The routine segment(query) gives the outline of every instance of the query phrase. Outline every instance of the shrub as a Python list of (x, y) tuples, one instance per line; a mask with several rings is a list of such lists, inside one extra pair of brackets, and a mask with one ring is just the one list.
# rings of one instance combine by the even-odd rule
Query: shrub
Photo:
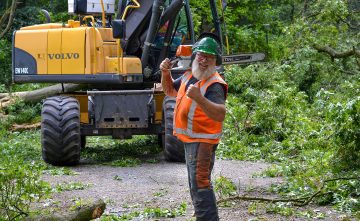
[(334, 157), (334, 168), (342, 170), (350, 170), (360, 167), (360, 96), (356, 97), (348, 100), (346, 103), (333, 105), (333, 117), (335, 124), (335, 140), (338, 145), (336, 151), (337, 153)]
[(23, 140), (18, 141), (12, 140), (18, 137), (14, 134), (10, 134), (2, 130), (0, 132), (2, 139), (0, 143), (0, 194), (1, 198), (0, 205), (0, 216), (8, 220), (20, 220), (29, 214), (30, 203), (37, 201), (46, 195), (50, 190), (48, 185), (43, 181), (39, 179), (42, 173), (43, 167), (37, 163), (28, 160), (28, 157), (32, 155), (27, 152), (30, 145), (28, 140), (24, 145)]

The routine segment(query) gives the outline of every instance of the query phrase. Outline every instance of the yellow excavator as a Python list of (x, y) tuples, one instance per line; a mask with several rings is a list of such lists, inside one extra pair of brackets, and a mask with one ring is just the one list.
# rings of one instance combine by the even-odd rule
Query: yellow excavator
[[(184, 161), (184, 151), (181, 143), (172, 134), (173, 111), (175, 100), (165, 96), (159, 84), (160, 80), (159, 63), (166, 57), (177, 58), (178, 62), (171, 72), (174, 78), (180, 77), (189, 66), (191, 59), (191, 47), (195, 40), (194, 27), (188, 0), (120, 0), (116, 6), (115, 0), (86, 1), (82, 0), (68, 0), (68, 12), (79, 18), (65, 23), (51, 23), (48, 16), (48, 23), (24, 27), (14, 32), (12, 61), (13, 81), (17, 83), (71, 83), (86, 84), (88, 90), (62, 94), (44, 99), (41, 115), (41, 135), (42, 155), (45, 162), (55, 165), (75, 165), (79, 163), (81, 150), (86, 144), (86, 136), (111, 136), (118, 139), (130, 138), (134, 135), (149, 134), (158, 135), (164, 149), (165, 160), (174, 161)], [(231, 55), (223, 56), (223, 64), (246, 63), (264, 59), (264, 54), (259, 53)], [(209, 7), (211, 8), (215, 32), (222, 44), (222, 34), (215, 0), (209, 0)]]

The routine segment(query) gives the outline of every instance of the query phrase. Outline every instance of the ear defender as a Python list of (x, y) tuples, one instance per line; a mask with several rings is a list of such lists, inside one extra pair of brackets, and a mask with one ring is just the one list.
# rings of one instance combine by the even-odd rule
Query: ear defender
[(220, 66), (222, 63), (222, 56), (221, 55), (217, 55), (216, 58), (216, 66)]

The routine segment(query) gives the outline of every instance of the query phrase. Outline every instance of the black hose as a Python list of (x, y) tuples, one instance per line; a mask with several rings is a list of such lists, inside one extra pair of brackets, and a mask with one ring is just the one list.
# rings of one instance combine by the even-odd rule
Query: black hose
[(162, 16), (161, 15), (160, 27), (164, 25), (166, 22), (167, 21), (171, 19), (174, 19), (174, 15), (176, 16), (180, 10), (183, 5), (183, 0), (175, 0), (171, 2), (171, 3), (164, 12)]
[(44, 15), (46, 19), (46, 23), (50, 23), (51, 22), (51, 18), (49, 12), (47, 10), (43, 9), (41, 9), (41, 11)]

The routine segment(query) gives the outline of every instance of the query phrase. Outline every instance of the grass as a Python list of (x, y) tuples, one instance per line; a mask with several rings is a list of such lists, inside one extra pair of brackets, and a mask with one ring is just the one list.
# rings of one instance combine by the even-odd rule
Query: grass
[(47, 164), (47, 166), (43, 173), (46, 174), (54, 176), (66, 176), (64, 175), (70, 176), (74, 176), (80, 174), (76, 172), (68, 167), (57, 167), (50, 165)]
[(68, 191), (79, 190), (83, 190), (89, 188), (93, 186), (93, 184), (85, 184), (81, 182), (63, 182), (58, 184), (53, 188), (53, 192), (61, 192)]
[[(161, 152), (161, 149), (156, 140), (156, 136), (135, 136), (131, 139), (127, 140), (114, 140), (110, 138), (106, 137), (91, 137), (87, 138), (87, 144), (86, 148), (82, 151), (82, 159), (97, 163), (102, 164), (120, 167), (133, 167), (138, 165), (143, 162), (154, 163), (159, 162), (152, 157)], [(152, 159), (147, 159), (150, 157)]]
[(187, 204), (183, 201), (180, 205), (175, 208), (162, 208), (158, 207), (154, 208), (150, 207), (145, 208), (141, 211), (137, 211), (123, 214), (115, 214), (105, 215), (100, 218), (100, 221), (115, 221), (132, 220), (136, 219), (137, 220), (151, 219), (152, 220), (158, 220), (158, 218), (172, 218), (185, 216), (187, 207)]

